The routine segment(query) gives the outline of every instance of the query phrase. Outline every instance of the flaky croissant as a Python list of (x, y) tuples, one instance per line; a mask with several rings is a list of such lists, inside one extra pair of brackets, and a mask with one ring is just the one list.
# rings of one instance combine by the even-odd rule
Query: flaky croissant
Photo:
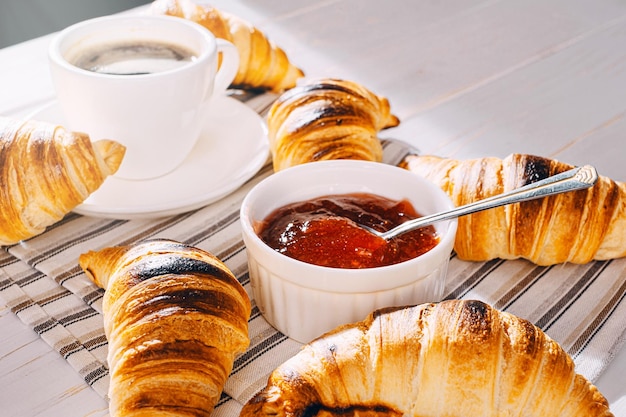
[(245, 350), (249, 344), (248, 327), (251, 305), (246, 292), (228, 268), (214, 256), (202, 250), (178, 242), (160, 239), (129, 246), (111, 247), (82, 254), (79, 259), (80, 266), (95, 282), (106, 290), (103, 301), (104, 327), (108, 342), (108, 361), (111, 378), (109, 393), (111, 416), (209, 416), (220, 397), (226, 380), (232, 369), (235, 356)]
[(413, 307), (381, 309), (371, 314), (364, 321), (340, 327), (304, 346), (302, 350), (273, 371), (266, 387), (244, 406), (239, 417), (264, 416), (281, 417), (326, 416), (372, 416), (457, 417), (468, 416), (585, 417), (612, 416), (607, 401), (595, 387), (575, 371), (573, 361), (559, 345), (530, 322), (497, 310), (482, 302), (452, 300), (434, 304), (425, 304)]
[[(459, 218), (455, 248), (457, 254), (462, 260), (481, 261), (497, 258), (508, 259), (525, 258), (539, 265), (549, 265), (567, 262), (582, 264), (594, 260), (602, 260), (626, 256), (626, 185), (600, 175), (598, 182), (591, 188), (488, 210)], [(408, 169), (427, 178), (442, 188), (452, 199), (454, 204), (458, 206), (511, 190), (572, 168), (573, 166), (551, 159), (530, 155), (512, 154), (503, 159), (487, 158), (464, 160), (445, 159), (433, 156), (408, 156), (405, 161)]]
[(184, 18), (198, 23), (211, 31), (216, 37), (232, 42), (237, 48), (240, 58), (240, 64), (238, 73), (231, 84), (232, 88), (251, 89), (262, 89), (280, 92), (294, 86), (297, 79), (303, 77), (304, 73), (290, 62), (285, 52), (266, 37), (264, 33), (246, 21), (234, 15), (219, 10), (209, 5), (195, 2), (191, 0), (156, 0), (151, 5), (150, 12), (159, 15), (169, 15)]
[(288, 167), (308, 162), (332, 159), (354, 159), (381, 162), (383, 153), (381, 143), (377, 135), (380, 130), (399, 125), (399, 119), (391, 113), (389, 102), (385, 97), (378, 96), (360, 84), (351, 81), (332, 79), (319, 79), (300, 85), (285, 92), (274, 102), (268, 113), (267, 123), (274, 170), (278, 171)]
[(125, 152), (125, 146), (111, 140), (102, 140), (92, 143), (87, 134), (68, 131), (61, 126), (33, 120), (22, 120), (0, 117), (0, 245), (10, 245), (40, 234), (49, 226), (60, 220), (102, 185), (107, 176), (116, 172), (120, 165)]

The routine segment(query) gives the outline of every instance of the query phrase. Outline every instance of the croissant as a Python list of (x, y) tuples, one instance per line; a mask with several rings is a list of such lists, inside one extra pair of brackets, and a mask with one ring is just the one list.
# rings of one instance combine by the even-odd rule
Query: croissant
[(377, 95), (361, 85), (351, 81), (331, 79), (319, 79), (293, 88), (282, 94), (273, 104), (269, 111), (267, 119), (268, 133), (275, 171), (303, 163), (331, 159), (354, 159), (381, 162), (383, 153), (381, 143), (377, 136), (378, 131), (399, 125), (399, 119), (391, 113), (389, 101), (385, 98)]
[(249, 344), (248, 327), (251, 305), (246, 292), (228, 268), (219, 259), (207, 252), (175, 241), (159, 239), (133, 245), (107, 248), (82, 254), (79, 258), (79, 265), (93, 281), (105, 289), (103, 303), (104, 327), (108, 342), (108, 361), (111, 378), (109, 392), (111, 416), (209, 416), (220, 397), (226, 380), (232, 369), (235, 356), (245, 350)]
[(388, 308), (375, 311), (362, 322), (341, 326), (313, 341), (271, 373), (267, 386), (244, 405), (239, 417), (260, 416), (285, 417), (316, 416), (380, 416), (451, 417), (472, 416), (583, 417), (612, 416), (607, 401), (593, 384), (575, 372), (573, 361), (559, 345), (530, 322), (493, 308), (479, 301), (452, 300), (403, 308)]
[(240, 60), (240, 65), (238, 73), (231, 84), (232, 88), (270, 90), (274, 92), (279, 92), (295, 86), (296, 80), (304, 76), (302, 70), (293, 65), (289, 60), (285, 52), (266, 37), (264, 33), (243, 19), (205, 4), (196, 3), (192, 0), (156, 0), (151, 5), (150, 12), (159, 15), (169, 15), (188, 19), (200, 24), (211, 31), (218, 38), (224, 39), (234, 44), (239, 52)]
[(107, 176), (116, 172), (120, 165), (126, 148), (113, 140), (102, 140), (92, 143), (88, 135), (76, 132), (71, 132), (60, 126), (33, 120), (27, 121), (0, 117), (0, 245), (10, 245), (40, 234), (49, 226), (59, 221), (74, 208), (81, 203), (102, 184)]
[[(582, 264), (595, 260), (603, 260), (626, 256), (626, 185), (601, 175), (598, 182), (591, 188), (497, 208), (459, 218), (455, 248), (458, 258), (474, 261), (482, 261), (497, 258), (508, 259), (525, 258), (539, 265), (549, 265), (567, 262)], [(427, 178), (442, 188), (452, 199), (457, 206), (507, 191), (567, 170), (574, 166), (551, 159), (530, 155), (512, 154), (501, 160), (497, 158), (482, 158), (461, 161), (430, 156), (410, 156), (405, 159), (405, 164), (408, 169)]]

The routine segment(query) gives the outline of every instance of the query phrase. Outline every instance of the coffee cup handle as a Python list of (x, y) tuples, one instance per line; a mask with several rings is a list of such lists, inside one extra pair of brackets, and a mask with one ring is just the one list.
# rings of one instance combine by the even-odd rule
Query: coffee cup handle
[(217, 51), (221, 54), (221, 61), (216, 75), (214, 84), (213, 95), (221, 95), (225, 92), (237, 75), (239, 68), (239, 53), (235, 45), (228, 41), (217, 38)]

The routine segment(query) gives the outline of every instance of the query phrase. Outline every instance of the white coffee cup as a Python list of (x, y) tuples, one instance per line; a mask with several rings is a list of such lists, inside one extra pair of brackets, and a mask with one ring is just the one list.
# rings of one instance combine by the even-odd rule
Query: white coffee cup
[[(52, 42), (49, 49), (50, 70), (57, 97), (67, 128), (87, 133), (94, 140), (105, 138), (116, 140), (128, 148), (116, 177), (141, 180), (162, 176), (176, 169), (190, 153), (200, 135), (215, 97), (222, 96), (238, 71), (239, 56), (234, 44), (217, 38), (209, 31), (200, 25), (179, 17), (142, 15), (136, 16), (118, 15), (92, 19), (78, 23), (63, 30)], [(81, 68), (73, 64), (79, 55), (107, 44), (125, 43), (129, 42), (173, 44), (190, 50), (195, 57), (176, 68), (136, 75), (123, 75), (103, 73)], [(218, 53), (223, 55), (218, 69)]]

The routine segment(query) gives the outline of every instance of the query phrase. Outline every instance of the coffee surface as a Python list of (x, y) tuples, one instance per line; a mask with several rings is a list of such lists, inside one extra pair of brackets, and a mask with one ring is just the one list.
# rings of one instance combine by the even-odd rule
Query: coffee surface
[(99, 73), (118, 75), (136, 75), (147, 74), (171, 70), (185, 65), (195, 59), (195, 53), (180, 45), (151, 41), (130, 41), (122, 43), (114, 43), (99, 45), (77, 53), (75, 58), (71, 60), (72, 64), (86, 70)]

